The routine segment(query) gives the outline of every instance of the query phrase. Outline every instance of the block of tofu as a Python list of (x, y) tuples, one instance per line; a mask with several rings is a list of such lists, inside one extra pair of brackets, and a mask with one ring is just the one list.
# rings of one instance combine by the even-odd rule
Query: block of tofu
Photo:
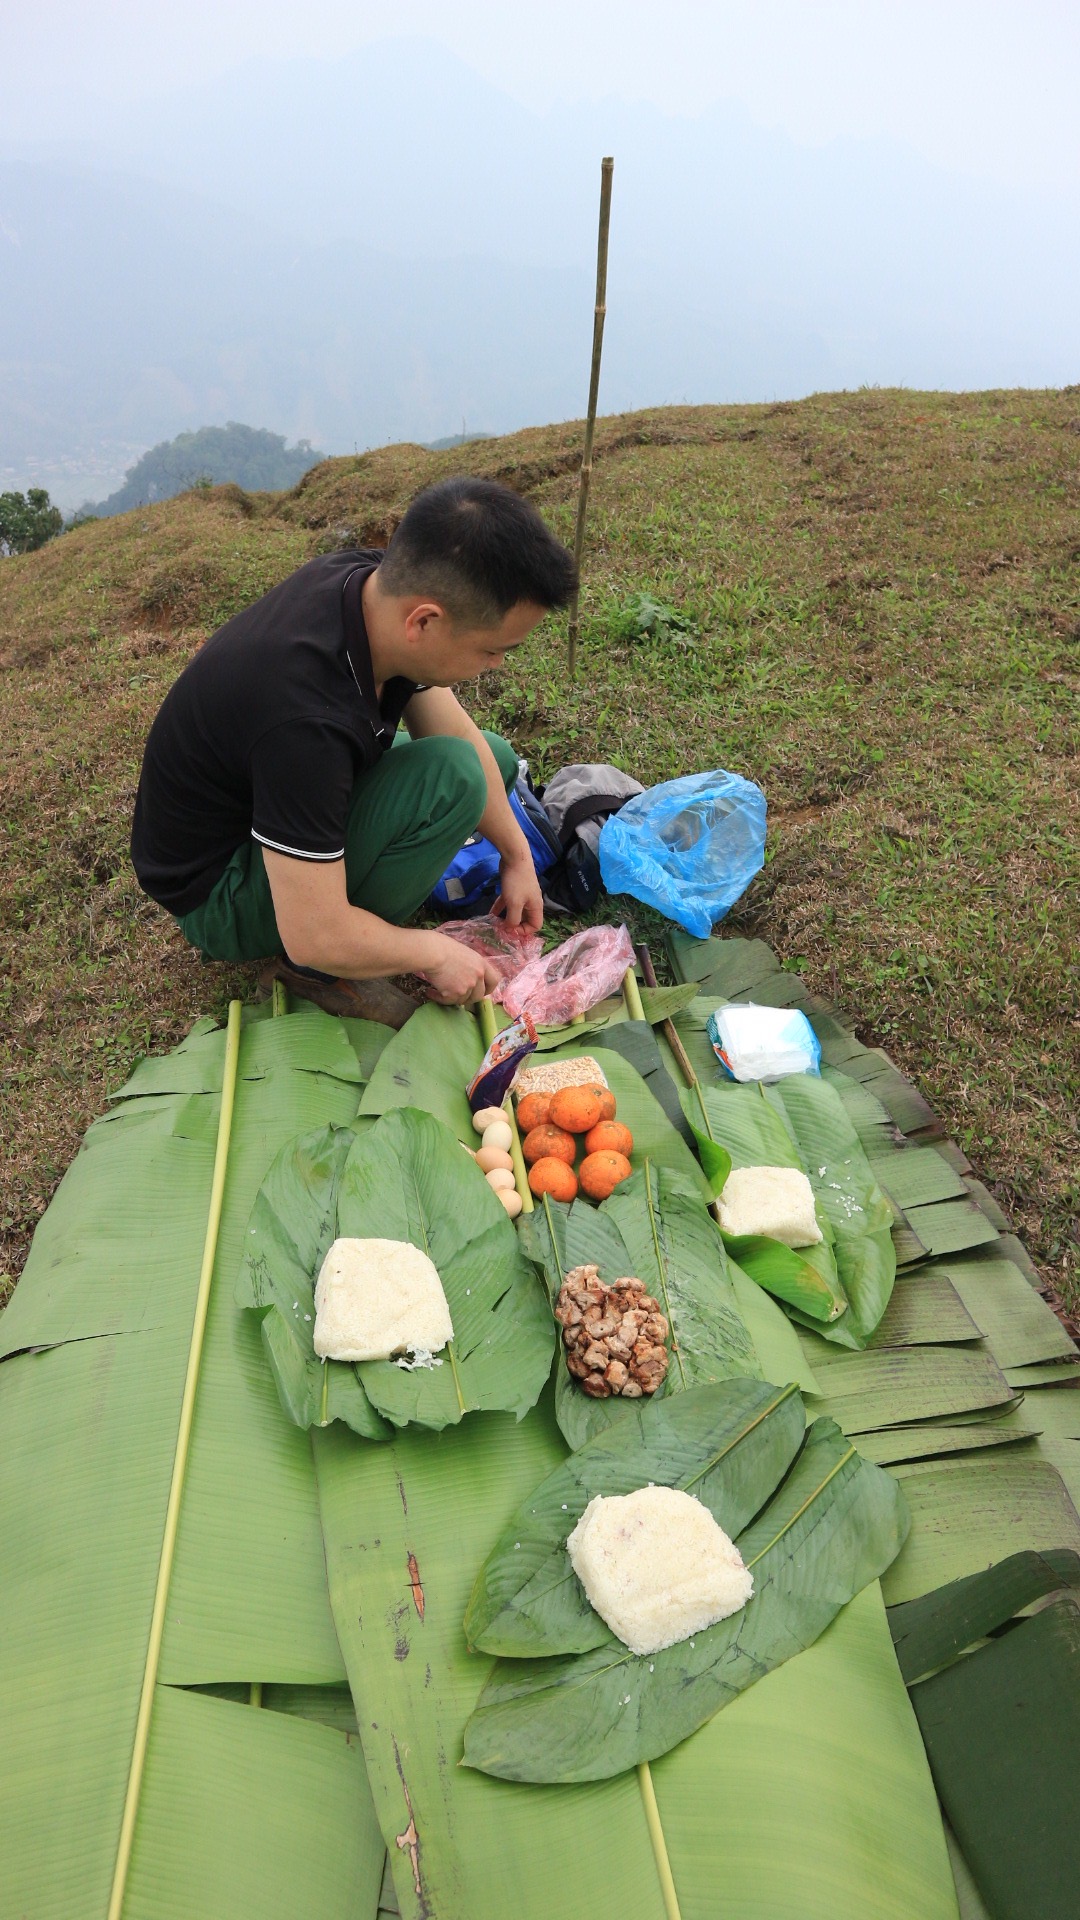
[(816, 1219), (813, 1191), (807, 1175), (794, 1168), (763, 1166), (733, 1169), (729, 1174), (719, 1199), (719, 1222), (723, 1231), (731, 1236), (766, 1235), (792, 1248), (804, 1247), (821, 1242), (823, 1237)]
[(624, 1496), (594, 1496), (567, 1540), (567, 1551), (591, 1605), (619, 1639), (637, 1654), (650, 1654), (690, 1637), (741, 1609), (751, 1596), (754, 1582), (737, 1549), (705, 1505), (683, 1490), (648, 1485)]
[(314, 1350), (319, 1357), (347, 1361), (386, 1359), (405, 1352), (436, 1354), (454, 1337), (451, 1316), (439, 1274), (428, 1255), (410, 1243), (376, 1238), (337, 1238), (325, 1257), (315, 1288)]

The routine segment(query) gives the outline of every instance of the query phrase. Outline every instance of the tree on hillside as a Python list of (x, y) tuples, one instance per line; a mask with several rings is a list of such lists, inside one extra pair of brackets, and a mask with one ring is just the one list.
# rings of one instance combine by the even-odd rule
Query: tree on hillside
[(0, 553), (6, 556), (28, 552), (39, 548), (61, 531), (63, 524), (62, 512), (51, 503), (47, 489), (31, 488), (25, 493), (11, 491), (0, 494)]
[(127, 472), (123, 485), (99, 505), (82, 510), (104, 518), (174, 496), (199, 484), (232, 482), (248, 490), (281, 490), (295, 485), (302, 475), (325, 457), (304, 439), (289, 449), (283, 436), (230, 421), (225, 428), (209, 427), (187, 432), (152, 448)]

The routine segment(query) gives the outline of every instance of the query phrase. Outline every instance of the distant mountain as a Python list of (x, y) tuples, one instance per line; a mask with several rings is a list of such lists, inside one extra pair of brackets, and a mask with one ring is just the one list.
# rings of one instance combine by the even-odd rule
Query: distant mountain
[[(0, 488), (40, 482), (68, 504), (76, 465), (112, 459), (117, 480), (141, 449), (199, 423), (256, 418), (281, 434), (345, 452), (391, 440), (432, 441), (460, 418), (485, 418), (494, 431), (582, 414), (588, 374), (600, 153), (616, 154), (602, 410), (669, 402), (766, 399), (866, 384), (967, 387), (1062, 385), (1080, 369), (1080, 256), (1067, 243), (1077, 209), (1010, 195), (931, 166), (896, 144), (846, 141), (808, 150), (729, 106), (677, 120), (648, 105), (611, 101), (530, 114), (433, 43), (389, 41), (335, 61), (254, 62), (207, 85), (137, 102), (74, 131), (65, 153), (0, 147), (0, 457)], [(412, 117), (402, 139), (403, 105), (421, 98), (438, 108)], [(43, 460), (70, 474), (62, 492)]]
[(290, 449), (282, 436), (230, 421), (225, 428), (205, 428), (182, 434), (149, 450), (127, 473), (123, 486), (101, 503), (83, 509), (97, 517), (107, 517), (171, 497), (205, 481), (214, 484), (232, 482), (250, 491), (280, 491), (294, 486), (304, 474), (326, 457), (305, 441)]

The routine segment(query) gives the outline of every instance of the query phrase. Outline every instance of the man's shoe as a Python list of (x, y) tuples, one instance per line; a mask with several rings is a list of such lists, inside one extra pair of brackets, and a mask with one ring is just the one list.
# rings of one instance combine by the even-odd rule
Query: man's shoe
[(299, 971), (283, 959), (271, 964), (260, 976), (260, 986), (268, 990), (275, 979), (281, 980), (291, 994), (313, 1003), (329, 1014), (339, 1017), (353, 1017), (376, 1021), (399, 1030), (417, 1009), (418, 1002), (383, 978), (361, 980), (335, 979), (320, 979)]

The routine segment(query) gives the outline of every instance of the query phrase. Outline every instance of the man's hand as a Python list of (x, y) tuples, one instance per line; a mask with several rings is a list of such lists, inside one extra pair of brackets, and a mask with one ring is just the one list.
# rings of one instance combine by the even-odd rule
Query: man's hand
[(499, 969), (457, 941), (437, 933), (416, 934), (417, 941), (423, 940), (425, 944), (419, 963), (413, 969), (428, 986), (430, 997), (442, 1004), (455, 1005), (476, 1003), (494, 990), (500, 979)]
[(508, 926), (523, 926), (530, 931), (539, 932), (543, 925), (543, 903), (542, 894), (531, 856), (527, 854), (523, 859), (503, 859), (500, 863), (500, 891), (493, 904), (492, 912), (504, 914)]
[(349, 979), (366, 980), (401, 973), (414, 973), (428, 984), (433, 998), (444, 1004), (468, 1004), (479, 1000), (498, 984), (498, 970), (459, 943), (434, 931), (400, 928), (348, 903), (343, 862), (312, 863), (263, 848), (262, 852), (271, 889), (277, 926), (286, 953), (293, 963)]

